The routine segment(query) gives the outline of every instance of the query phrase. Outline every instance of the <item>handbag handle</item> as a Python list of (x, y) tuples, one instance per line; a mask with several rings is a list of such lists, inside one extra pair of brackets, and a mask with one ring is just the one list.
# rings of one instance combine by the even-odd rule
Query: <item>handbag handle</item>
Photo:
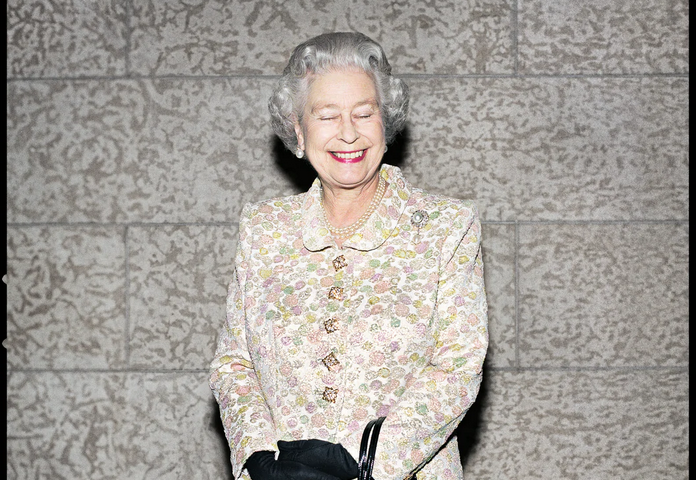
[[(364, 430), (360, 446), (358, 469), (358, 475), (357, 480), (373, 480), (371, 476), (374, 464), (377, 444), (382, 424), (386, 417), (380, 417), (377, 419), (373, 420), (368, 423)], [(417, 480), (416, 474), (414, 474), (407, 480)]]
[(371, 480), (371, 477), (375, 459), (375, 454), (380, 431), (385, 418), (386, 417), (379, 417), (378, 419), (372, 420), (365, 427), (361, 441), (360, 448), (358, 468), (358, 480)]

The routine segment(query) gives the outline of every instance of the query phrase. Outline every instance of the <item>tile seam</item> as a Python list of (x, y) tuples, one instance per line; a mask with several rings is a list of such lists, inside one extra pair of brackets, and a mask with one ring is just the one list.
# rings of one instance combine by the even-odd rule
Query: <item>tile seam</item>
[[(17, 222), (9, 222), (4, 225), (9, 228), (35, 228), (52, 227), (107, 228), (129, 227), (144, 228), (151, 228), (177, 226), (220, 227), (238, 227), (239, 221), (233, 222), (143, 222), (121, 223), (107, 222), (103, 223), (85, 222), (29, 222), (25, 223)], [(667, 225), (671, 224), (678, 225), (689, 225), (689, 219), (664, 219), (660, 220), (645, 219), (641, 220), (559, 220), (537, 221), (515, 220), (481, 220), (482, 225), (566, 225), (620, 225), (633, 224), (637, 225), (654, 224)]]
[[(396, 78), (417, 80), (448, 79), (514, 79), (557, 78), (561, 79), (576, 78), (580, 79), (587, 78), (677, 78), (689, 79), (690, 74), (686, 72), (658, 72), (654, 73), (593, 73), (571, 74), (555, 73), (541, 74), (517, 74), (513, 73), (489, 74), (422, 74), (414, 73), (394, 74)], [(112, 81), (171, 80), (226, 80), (239, 79), (262, 80), (277, 80), (282, 76), (278, 75), (250, 74), (202, 75), (136, 75), (131, 74), (122, 76), (76, 76), (54, 77), (14, 77), (6, 78), (6, 83), (53, 81)]]
[(125, 62), (125, 76), (130, 78), (131, 74), (131, 38), (132, 30), (131, 26), (132, 8), (132, 0), (127, 0), (125, 3), (126, 14), (125, 17), (125, 44), (124, 48)]
[(689, 223), (689, 219), (639, 219), (635, 220), (547, 220), (549, 221), (541, 220), (536, 221), (532, 220), (520, 220), (517, 222), (521, 225), (612, 225), (635, 224), (680, 224)]
[(566, 367), (498, 367), (493, 366), (485, 368), (484, 370), (493, 371), (533, 372), (554, 372), (577, 371), (614, 371), (618, 372), (623, 371), (631, 372), (636, 371), (671, 371), (688, 372), (690, 365), (678, 365), (676, 366), (588, 366)]
[(513, 4), (512, 17), (512, 44), (513, 66), (513, 73), (515, 76), (519, 76), (519, 0), (514, 0)]
[(238, 226), (239, 220), (234, 222), (137, 222), (129, 223), (130, 226), (135, 227), (144, 228), (151, 227), (174, 226), (221, 226), (225, 227), (234, 226)]
[(97, 373), (116, 374), (120, 373), (165, 374), (196, 373), (208, 373), (209, 369), (183, 369), (179, 370), (171, 369), (134, 369), (130, 368), (118, 369), (102, 369), (98, 368), (90, 369), (60, 369), (38, 368), (29, 368), (13, 369), (7, 368), (7, 374), (14, 373)]
[(20, 223), (15, 222), (11, 223), (6, 223), (7, 227), (15, 228), (30, 227), (49, 227), (53, 226), (60, 227), (96, 227), (144, 227), (177, 226), (236, 226), (240, 223), (236, 221), (234, 222), (164, 222), (160, 223), (154, 222), (127, 222), (121, 223), (107, 222), (103, 223), (85, 222), (42, 222)]
[(125, 287), (125, 319), (124, 338), (125, 342), (124, 347), (125, 364), (128, 368), (130, 365), (130, 345), (131, 341), (130, 336), (130, 270), (129, 266), (130, 260), (130, 254), (129, 231), (130, 227), (126, 224), (124, 231), (125, 260), (124, 263)]
[(680, 224), (689, 223), (689, 219), (642, 219), (640, 220), (537, 220), (482, 220), (481, 224), (500, 225), (564, 225), (568, 224), (587, 225), (611, 225), (634, 224)]
[(519, 326), (520, 321), (519, 304), (519, 294), (520, 290), (519, 285), (519, 247), (520, 243), (519, 232), (519, 224), (516, 220), (514, 230), (514, 260), (513, 258), (514, 266), (513, 265), (514, 273), (513, 272), (514, 279), (514, 317), (515, 339), (515, 364), (516, 368), (521, 368), (519, 342), (520, 337)]
[[(677, 365), (675, 366), (588, 366), (566, 367), (510, 367), (488, 366), (484, 367), (484, 371), (492, 372), (499, 371), (526, 372), (554, 372), (577, 371), (626, 371), (630, 372), (637, 371), (668, 371), (689, 372), (690, 365)], [(117, 369), (106, 369), (100, 368), (88, 369), (61, 369), (39, 368), (8, 368), (5, 373), (116, 373), (169, 374), (192, 373), (207, 373), (210, 371), (204, 368), (196, 369), (135, 369), (131, 368)]]

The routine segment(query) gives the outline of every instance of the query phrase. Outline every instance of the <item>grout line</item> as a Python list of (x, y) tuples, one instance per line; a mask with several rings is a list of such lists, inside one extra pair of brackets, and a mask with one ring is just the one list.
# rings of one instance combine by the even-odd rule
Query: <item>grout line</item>
[[(144, 228), (151, 227), (186, 226), (198, 226), (205, 227), (212, 226), (231, 227), (238, 226), (239, 222), (236, 221), (232, 222), (107, 222), (103, 223), (93, 222), (10, 222), (6, 223), (6, 227), (14, 228), (33, 227), (119, 227), (123, 226)], [(688, 224), (690, 219), (664, 219), (660, 220), (648, 219), (637, 219), (635, 220), (524, 220), (482, 220), (480, 223), (490, 225), (612, 225), (635, 224)]]
[(578, 78), (580, 79), (585, 78), (632, 78), (640, 79), (645, 78), (689, 78), (689, 73), (671, 73), (656, 72), (652, 73), (596, 73), (574, 74), (565, 74), (561, 73), (555, 74), (527, 74), (519, 75), (519, 78), (563, 78), (567, 79)]
[(620, 220), (564, 220), (560, 219), (558, 220), (503, 220), (499, 221), (495, 220), (487, 221), (482, 219), (482, 224), (501, 225), (568, 225), (612, 225), (635, 224), (676, 224), (689, 223), (689, 219), (662, 219), (658, 220), (652, 219)]
[(136, 369), (132, 368), (114, 369), (100, 368), (70, 369), (30, 368), (12, 369), (8, 368), (6, 373), (61, 373), (70, 374), (93, 373), (116, 374), (174, 374), (209, 373), (209, 369), (165, 369)]
[(519, 0), (515, 0), (513, 3), (512, 14), (512, 41), (513, 69), (513, 73), (515, 76), (519, 76)]
[[(690, 367), (687, 365), (677, 365), (675, 366), (581, 366), (569, 367), (559, 366), (537, 367), (505, 367), (485, 366), (484, 370), (490, 372), (563, 372), (572, 371), (581, 372), (585, 371), (630, 372), (657, 371), (662, 371), (689, 372)], [(7, 368), (6, 373), (100, 373), (116, 374), (120, 373), (131, 374), (170, 374), (193, 373), (208, 373), (209, 369), (205, 368), (195, 369), (176, 369), (152, 368), (148, 369), (128, 368), (119, 369), (97, 368), (86, 368), (82, 369), (74, 368), (57, 369), (43, 368)]]
[(29, 227), (45, 227), (49, 226), (64, 227), (119, 227), (123, 226), (130, 227), (156, 227), (179, 226), (218, 226), (229, 227), (238, 226), (238, 221), (233, 222), (107, 222), (103, 223), (91, 222), (45, 222), (13, 223), (7, 223), (6, 226), (14, 228)]
[(255, 80), (277, 80), (282, 77), (278, 75), (252, 74), (201, 75), (146, 75), (132, 74), (132, 71), (130, 75), (106, 75), (102, 76), (96, 75), (49, 77), (14, 77), (5, 79), (8, 83), (13, 82), (40, 82), (44, 81), (48, 82), (53, 81), (57, 82), (68, 81), (122, 81), (165, 80), (169, 81), (176, 80), (196, 81), (201, 80), (222, 80), (244, 79)]
[(618, 366), (614, 367), (610, 366), (588, 366), (566, 367), (561, 366), (551, 367), (487, 367), (487, 371), (492, 371), (529, 372), (562, 372), (573, 371), (580, 372), (587, 371), (591, 372), (596, 371), (625, 372), (660, 371), (689, 372), (689, 365), (683, 365), (681, 366)]
[(182, 226), (224, 226), (222, 227), (238, 226), (239, 221), (235, 221), (233, 222), (135, 222), (129, 223), (130, 226), (143, 228), (152, 227)]
[(125, 342), (124, 347), (124, 360), (126, 366), (130, 366), (130, 296), (130, 271), (129, 264), (130, 256), (129, 231), (130, 227), (126, 224), (124, 231), (124, 243), (125, 259), (124, 263), (125, 279), (125, 321), (124, 338)]
[(132, 30), (131, 26), (132, 6), (132, 0), (127, 0), (125, 3), (126, 14), (125, 25), (125, 44), (124, 48), (125, 60), (125, 76), (130, 78), (131, 74), (131, 36)]
[[(526, 74), (520, 75), (516, 73), (508, 74), (424, 74), (416, 73), (394, 74), (396, 78), (416, 80), (447, 79), (534, 79), (543, 78), (556, 79), (615, 78), (680, 78), (689, 79), (689, 73), (680, 73), (676, 72), (666, 73), (657, 72), (655, 73), (595, 73), (573, 74), (556, 73), (546, 74)], [(278, 80), (282, 76), (267, 74), (237, 74), (215, 75), (129, 75), (125, 76), (80, 76), (48, 77), (14, 77), (5, 79), (7, 83), (17, 82), (84, 81), (110, 81), (129, 80), (133, 81), (148, 80), (228, 80), (239, 79), (262, 80)]]
[(627, 220), (622, 220), (543, 220), (536, 221), (532, 220), (528, 221), (522, 220), (518, 221), (519, 224), (524, 225), (612, 225), (635, 224), (674, 224), (689, 223), (689, 219), (645, 219)]
[(516, 368), (521, 368), (520, 360), (519, 337), (519, 289), (519, 226), (518, 222), (515, 222), (514, 237), (514, 273), (513, 271), (514, 279), (514, 314), (515, 336), (515, 364)]

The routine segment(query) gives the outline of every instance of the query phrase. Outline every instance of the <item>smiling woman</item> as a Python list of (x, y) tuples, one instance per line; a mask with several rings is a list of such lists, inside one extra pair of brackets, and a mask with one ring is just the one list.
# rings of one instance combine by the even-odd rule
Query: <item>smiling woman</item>
[(408, 89), (394, 76), (381, 46), (360, 33), (331, 33), (314, 38), (297, 46), (269, 103), (274, 130), (289, 149), (310, 162), (318, 176), (308, 193), (246, 205), (242, 214), (235, 272), (229, 287), (226, 319), (211, 368), (210, 383), (218, 402), (229, 445), (235, 478), (258, 480), (296, 479), (311, 480), (349, 480), (357, 477), (362, 434), (379, 416), (383, 421), (374, 464), (374, 479), (451, 480), (463, 477), (454, 430), (477, 396), (488, 342), (487, 317), (478, 213), (471, 202), (433, 195), (411, 186), (396, 167), (381, 164), (387, 145), (404, 126), (408, 104)]
[(322, 199), (330, 225), (340, 228), (349, 226), (357, 221), (374, 197), (380, 183), (378, 173), (382, 157), (386, 148), (383, 123), (377, 100), (377, 93), (371, 77), (362, 71), (341, 69), (318, 75), (310, 85), (302, 121), (296, 120), (295, 127), (299, 149), (303, 150), (320, 178), (323, 190)]

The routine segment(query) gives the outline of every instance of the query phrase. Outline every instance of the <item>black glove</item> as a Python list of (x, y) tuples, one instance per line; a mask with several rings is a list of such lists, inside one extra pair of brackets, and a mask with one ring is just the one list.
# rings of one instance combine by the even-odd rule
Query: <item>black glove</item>
[(310, 439), (308, 440), (286, 441), (279, 440), (277, 443), (280, 452), (278, 460), (292, 461), (300, 463), (336, 477), (340, 480), (349, 480), (356, 479), (358, 475), (358, 467), (357, 463), (346, 449), (340, 444), (336, 444), (317, 439)]
[(338, 478), (311, 467), (295, 461), (283, 461), (274, 459), (275, 454), (271, 451), (256, 451), (246, 461), (245, 466), (252, 480), (339, 480)]

